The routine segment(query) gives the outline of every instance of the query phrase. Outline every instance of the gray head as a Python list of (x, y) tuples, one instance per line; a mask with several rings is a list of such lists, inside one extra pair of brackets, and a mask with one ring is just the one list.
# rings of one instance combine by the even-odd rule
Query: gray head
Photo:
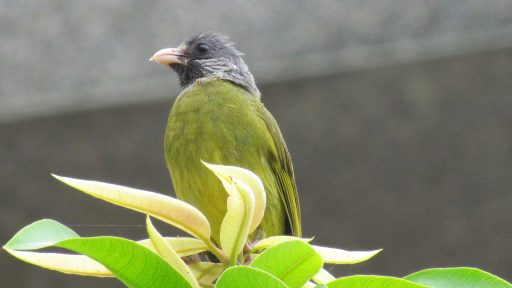
[(195, 34), (176, 48), (168, 48), (158, 51), (150, 60), (169, 66), (178, 74), (180, 83), (183, 89), (196, 81), (194, 80), (210, 77), (215, 77), (231, 81), (236, 84), (241, 86), (255, 95), (259, 96), (259, 92), (255, 84), (254, 79), (247, 66), (242, 58), (243, 53), (237, 50), (227, 36), (221, 33), (208, 32), (204, 33)]

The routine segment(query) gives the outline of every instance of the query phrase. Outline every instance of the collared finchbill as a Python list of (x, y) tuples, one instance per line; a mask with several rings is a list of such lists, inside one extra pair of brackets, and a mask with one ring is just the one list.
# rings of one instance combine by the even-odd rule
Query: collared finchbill
[(186, 56), (187, 55), (183, 54), (184, 50), (182, 46), (175, 48), (165, 48), (158, 51), (149, 59), (149, 61), (153, 61), (162, 64), (166, 65), (175, 64), (185, 64), (185, 60)]

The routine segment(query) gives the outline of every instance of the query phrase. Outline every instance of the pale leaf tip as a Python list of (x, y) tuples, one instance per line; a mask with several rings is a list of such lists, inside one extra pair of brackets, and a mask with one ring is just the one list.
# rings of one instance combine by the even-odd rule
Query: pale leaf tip
[(146, 224), (148, 227), (152, 227), (153, 225), (151, 219), (150, 214), (146, 214)]
[(214, 166), (216, 166), (212, 164), (205, 161), (201, 159), (200, 158), (201, 163), (209, 169), (213, 171), (214, 170)]
[(362, 258), (361, 260), (366, 261), (374, 257), (382, 251), (384, 250), (382, 249), (378, 249), (376, 250), (366, 251), (367, 256)]
[(67, 184), (71, 178), (63, 176), (58, 175), (53, 173), (50, 174), (50, 175), (59, 181)]

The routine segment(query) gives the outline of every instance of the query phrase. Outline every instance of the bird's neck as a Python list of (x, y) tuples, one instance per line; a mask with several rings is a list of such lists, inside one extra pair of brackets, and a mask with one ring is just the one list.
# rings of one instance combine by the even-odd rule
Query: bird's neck
[(243, 88), (259, 99), (261, 94), (256, 85), (253, 76), (248, 69), (244, 62), (241, 67), (231, 66), (232, 67), (226, 66), (228, 68), (218, 70), (208, 69), (209, 66), (198, 62), (192, 62), (185, 66), (181, 65), (171, 66), (172, 69), (175, 70), (178, 75), (179, 81), (182, 89), (185, 89), (199, 81), (207, 81), (211, 79), (220, 79), (229, 81)]
[(229, 71), (225, 73), (218, 75), (214, 75), (214, 77), (218, 77), (220, 79), (227, 80), (235, 84), (240, 86), (254, 95), (259, 98), (261, 94), (256, 85), (252, 74), (248, 71), (241, 71), (238, 70), (234, 71)]

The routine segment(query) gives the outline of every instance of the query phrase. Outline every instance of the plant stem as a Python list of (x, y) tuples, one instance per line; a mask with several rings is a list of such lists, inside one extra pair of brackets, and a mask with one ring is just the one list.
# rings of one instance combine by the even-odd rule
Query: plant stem
[(221, 249), (220, 249), (211, 242), (211, 240), (207, 239), (203, 239), (203, 241), (208, 247), (210, 252), (215, 255), (222, 264), (225, 267), (229, 267), (229, 261), (228, 259)]

